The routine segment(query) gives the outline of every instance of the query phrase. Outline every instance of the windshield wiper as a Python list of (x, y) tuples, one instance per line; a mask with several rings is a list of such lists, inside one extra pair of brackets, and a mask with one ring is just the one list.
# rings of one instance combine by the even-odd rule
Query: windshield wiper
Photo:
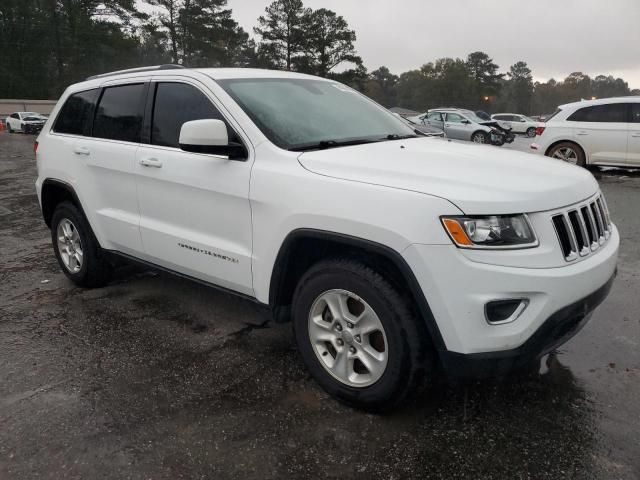
[(362, 138), (361, 139), (341, 140), (323, 140), (319, 142), (315, 142), (310, 144), (306, 144), (295, 146), (288, 149), (291, 151), (297, 151), (320, 150), (339, 147), (345, 146), (356, 145), (378, 142), (379, 140)]
[(389, 134), (383, 139), (390, 140), (398, 140), (412, 138), (416, 138), (419, 136), (415, 134), (399, 135), (401, 134)]

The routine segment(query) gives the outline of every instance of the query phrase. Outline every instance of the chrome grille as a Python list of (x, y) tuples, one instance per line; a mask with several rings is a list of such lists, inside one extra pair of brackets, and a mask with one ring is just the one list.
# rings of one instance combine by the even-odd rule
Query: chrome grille
[(600, 248), (610, 238), (612, 227), (608, 209), (604, 197), (601, 195), (584, 203), (568, 209), (552, 216), (552, 221), (566, 261), (570, 262), (590, 254)]

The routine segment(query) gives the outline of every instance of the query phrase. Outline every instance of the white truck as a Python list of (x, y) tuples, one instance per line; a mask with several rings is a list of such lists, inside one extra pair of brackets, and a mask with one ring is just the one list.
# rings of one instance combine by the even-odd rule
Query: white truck
[(36, 142), (38, 174), (36, 186), (45, 222), (50, 227), (54, 251), (64, 273), (76, 284), (93, 288), (107, 284), (114, 257), (123, 257), (227, 290), (263, 305), (277, 322), (292, 321), (301, 357), (319, 384), (334, 397), (351, 405), (377, 411), (393, 407), (442, 370), (457, 377), (484, 376), (526, 366), (573, 335), (607, 294), (616, 270), (619, 236), (597, 182), (588, 171), (565, 163), (485, 146), (455, 144), (424, 136), (361, 94), (335, 81), (287, 72), (245, 69), (188, 69), (175, 66), (158, 66), (99, 75), (67, 88)]

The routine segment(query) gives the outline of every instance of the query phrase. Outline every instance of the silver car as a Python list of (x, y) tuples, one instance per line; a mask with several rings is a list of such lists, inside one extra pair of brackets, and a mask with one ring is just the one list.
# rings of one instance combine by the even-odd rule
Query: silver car
[(480, 118), (471, 110), (448, 108), (433, 109), (422, 115), (414, 117), (410, 120), (443, 130), (448, 138), (470, 141), (477, 143), (491, 143), (492, 126), (485, 125), (486, 121)]

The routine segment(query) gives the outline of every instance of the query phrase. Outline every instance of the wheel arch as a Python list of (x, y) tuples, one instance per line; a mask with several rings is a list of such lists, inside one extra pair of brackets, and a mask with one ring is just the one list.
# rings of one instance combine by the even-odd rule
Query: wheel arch
[(314, 229), (298, 229), (289, 233), (283, 242), (277, 255), (272, 272), (269, 290), (269, 304), (276, 322), (286, 322), (290, 320), (291, 302), (296, 285), (301, 276), (314, 264), (323, 259), (331, 257), (347, 256), (361, 262), (375, 270), (386, 278), (400, 293), (408, 299), (411, 307), (416, 315), (423, 320), (435, 348), (439, 351), (446, 349), (444, 342), (430, 307), (416, 278), (406, 261), (399, 252), (389, 247), (370, 240), (334, 232)]
[(51, 178), (47, 178), (43, 182), (41, 190), (41, 207), (44, 220), (47, 226), (51, 229), (51, 222), (56, 206), (63, 201), (68, 201), (75, 205), (84, 215), (84, 211), (81, 203), (73, 187), (68, 183), (61, 180)]

